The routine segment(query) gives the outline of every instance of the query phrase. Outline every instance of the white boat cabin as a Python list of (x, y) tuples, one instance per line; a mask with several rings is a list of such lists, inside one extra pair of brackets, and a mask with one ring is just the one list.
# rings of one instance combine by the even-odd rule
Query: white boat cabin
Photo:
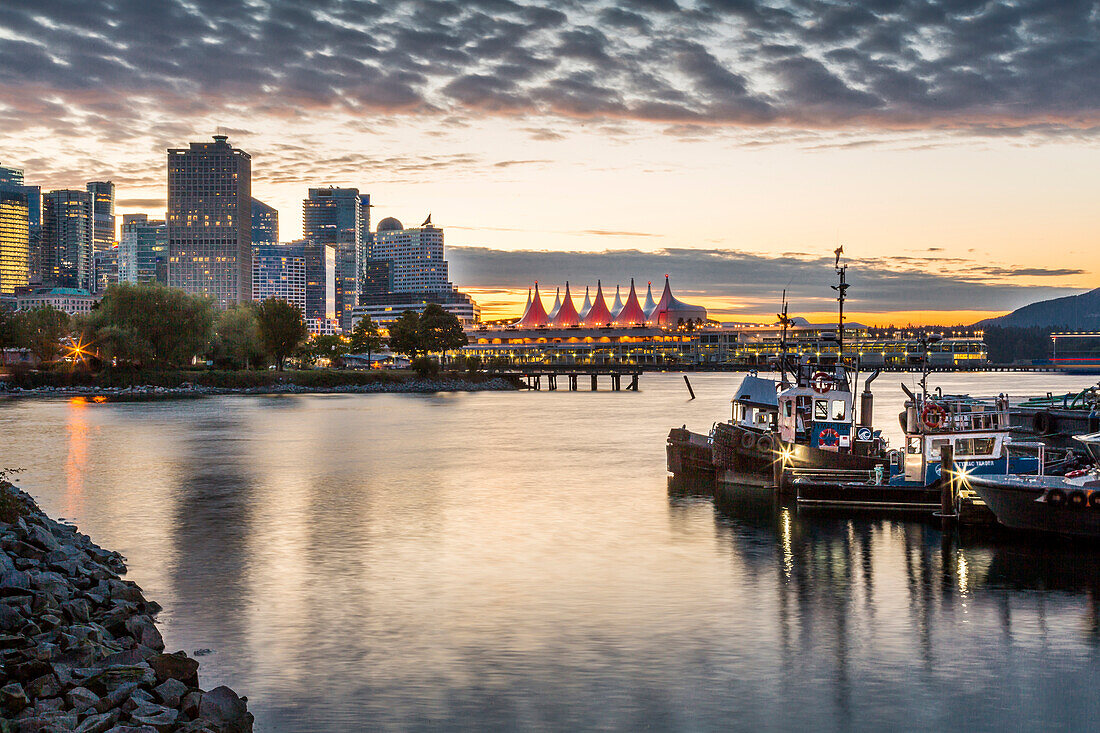
[(974, 399), (967, 396), (946, 396), (926, 395), (907, 402), (904, 423), (905, 434), (904, 471), (906, 481), (925, 481), (930, 466), (939, 466), (942, 447), (953, 446), (955, 461), (961, 463), (988, 462), (1008, 459), (1007, 444), (1011, 442), (1009, 434), (1008, 398), (999, 398), (991, 402)]
[(750, 373), (743, 380), (732, 402), (732, 424), (760, 433), (772, 432), (776, 429), (777, 415), (777, 383), (773, 380), (759, 377), (754, 373)]
[(785, 441), (836, 451), (849, 449), (852, 445), (853, 397), (844, 367), (818, 367), (815, 371), (800, 375), (799, 385), (786, 390), (778, 396), (779, 412), (778, 421), (780, 438)]

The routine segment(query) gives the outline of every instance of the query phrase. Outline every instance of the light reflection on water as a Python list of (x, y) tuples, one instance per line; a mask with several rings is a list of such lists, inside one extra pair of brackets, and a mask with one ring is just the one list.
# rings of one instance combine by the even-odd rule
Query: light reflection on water
[[(204, 685), (228, 684), (249, 697), (261, 730), (396, 728), (821, 729), (876, 728), (1083, 728), (1098, 716), (1098, 552), (1051, 541), (1034, 547), (981, 537), (945, 538), (936, 525), (809, 514), (763, 501), (736, 503), (667, 484), (663, 440), (672, 424), (703, 430), (726, 415), (739, 375), (690, 375), (699, 400), (689, 401), (680, 375), (644, 375), (639, 394), (579, 393), (250, 397), (78, 406), (61, 401), (0, 401), (1, 464), (26, 467), (21, 483), (53, 514), (72, 518), (97, 541), (128, 556), (132, 577), (165, 607), (161, 623), (170, 648), (215, 650), (202, 659)], [(1033, 393), (1083, 387), (1088, 378), (1004, 374), (949, 377), (946, 391)], [(877, 381), (880, 422), (897, 442), (898, 374)]]

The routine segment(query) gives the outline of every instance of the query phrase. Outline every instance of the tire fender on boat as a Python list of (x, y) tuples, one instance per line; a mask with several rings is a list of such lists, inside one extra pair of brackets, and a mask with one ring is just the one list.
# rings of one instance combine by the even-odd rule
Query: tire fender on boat
[(1045, 496), (1046, 503), (1052, 507), (1061, 507), (1065, 505), (1067, 500), (1066, 493), (1060, 489), (1055, 488), (1048, 491)]
[(1090, 491), (1088, 497), (1088, 504), (1091, 509), (1100, 509), (1100, 491)]
[(1042, 435), (1048, 435), (1054, 432), (1055, 421), (1050, 412), (1044, 410), (1036, 413), (1033, 418), (1032, 425), (1035, 432)]
[(744, 449), (751, 449), (755, 444), (756, 438), (750, 431), (743, 431), (740, 441), (741, 445)]
[(1088, 500), (1084, 491), (1080, 490), (1072, 490), (1068, 497), (1068, 507), (1075, 509), (1084, 509), (1087, 505)]
[(767, 453), (771, 453), (773, 448), (773, 441), (772, 437), (768, 435), (764, 435), (756, 443), (757, 448), (762, 452)]

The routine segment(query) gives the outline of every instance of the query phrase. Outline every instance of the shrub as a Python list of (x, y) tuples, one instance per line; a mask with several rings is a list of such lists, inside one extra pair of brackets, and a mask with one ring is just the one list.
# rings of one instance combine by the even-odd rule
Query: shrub
[(428, 357), (418, 357), (411, 362), (411, 367), (418, 377), (422, 379), (436, 378), (439, 375), (440, 369), (439, 363)]

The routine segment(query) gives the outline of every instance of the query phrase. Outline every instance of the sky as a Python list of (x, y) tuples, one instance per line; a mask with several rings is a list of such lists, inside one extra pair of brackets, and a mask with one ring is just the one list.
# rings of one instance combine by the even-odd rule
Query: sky
[(25, 167), (27, 181), (52, 190), (110, 178), (117, 185), (118, 213), (164, 211), (166, 150), (222, 131), (253, 157), (253, 195), (279, 209), (283, 240), (300, 234), (300, 202), (311, 185), (355, 186), (373, 196), (375, 221), (389, 215), (415, 226), (428, 215), (444, 228), (454, 283), (476, 295), (489, 318), (517, 314), (534, 279), (550, 291), (566, 282), (582, 297), (585, 285), (662, 283), (668, 273), (679, 297), (704, 304), (720, 319), (756, 321), (773, 317), (785, 288), (794, 313), (819, 321), (831, 315), (832, 251), (841, 243), (850, 266), (850, 313), (865, 324), (968, 323), (1038, 300), (1100, 287), (1096, 172), (1100, 170), (1100, 10), (1096, 2), (737, 0), (326, 0), (251, 1), (215, 0), (7, 0), (0, 5), (0, 164)]

